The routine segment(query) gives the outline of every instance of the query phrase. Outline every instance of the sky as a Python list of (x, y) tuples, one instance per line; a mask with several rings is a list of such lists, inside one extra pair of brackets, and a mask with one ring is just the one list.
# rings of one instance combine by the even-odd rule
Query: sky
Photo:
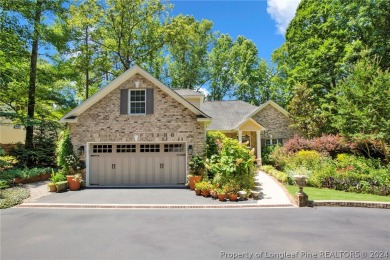
[(295, 12), (300, 0), (206, 0), (172, 0), (171, 3), (174, 4), (172, 15), (183, 14), (193, 15), (198, 20), (205, 19), (213, 21), (213, 30), (229, 34), (234, 40), (241, 34), (255, 43), (259, 51), (259, 56), (270, 63), (272, 51), (279, 47), (285, 41), (284, 34), (289, 21), (294, 17)]

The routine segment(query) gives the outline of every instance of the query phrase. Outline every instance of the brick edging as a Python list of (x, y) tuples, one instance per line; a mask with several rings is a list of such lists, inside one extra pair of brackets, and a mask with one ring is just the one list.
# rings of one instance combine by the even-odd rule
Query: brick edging
[(277, 208), (294, 207), (294, 205), (288, 204), (283, 204), (261, 205), (257, 204), (235, 205), (194, 205), (176, 204), (178, 205), (150, 204), (146, 205), (140, 204), (68, 204), (32, 203), (26, 203), (15, 206), (15, 208), (48, 208), (83, 209), (211, 209), (215, 208), (220, 209), (259, 208)]
[(331, 200), (327, 201), (323, 200), (318, 200), (316, 201), (312, 201), (312, 206), (317, 207), (317, 206), (338, 207), (356, 207), (375, 208), (386, 209), (390, 209), (390, 202), (376, 202), (366, 201), (368, 202), (362, 201), (337, 201)]

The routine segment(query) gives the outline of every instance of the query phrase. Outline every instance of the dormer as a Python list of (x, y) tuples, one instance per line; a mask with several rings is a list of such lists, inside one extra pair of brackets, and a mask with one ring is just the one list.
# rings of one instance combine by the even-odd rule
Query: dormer
[(194, 90), (188, 89), (175, 89), (176, 94), (177, 93), (188, 101), (193, 105), (199, 109), (202, 110), (202, 108), (205, 96), (200, 92)]

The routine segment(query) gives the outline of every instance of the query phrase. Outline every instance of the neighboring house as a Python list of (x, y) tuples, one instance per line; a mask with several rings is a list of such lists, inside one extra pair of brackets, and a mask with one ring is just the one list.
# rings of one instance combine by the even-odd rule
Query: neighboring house
[(284, 141), (293, 134), (288, 127), (289, 121), (287, 112), (271, 100), (258, 108), (241, 101), (224, 101), (206, 102), (202, 94), (195, 91), (185, 89), (179, 90), (173, 90), (166, 86), (140, 67), (134, 66), (110, 83), (104, 88), (64, 116), (60, 122), (69, 124), (72, 142), (79, 155), (85, 160), (87, 165), (86, 178), (87, 186), (122, 186), (169, 185), (184, 184), (186, 180), (188, 162), (194, 154), (202, 154), (205, 147), (205, 136), (207, 130), (220, 130), (232, 137), (236, 137), (241, 141), (249, 141), (251, 146), (260, 154), (262, 141), (265, 145)]
[[(3, 117), (0, 116), (0, 144), (9, 144), (24, 143), (25, 139), (25, 129), (22, 125), (14, 124), (10, 119)], [(12, 113), (12, 109), (10, 109), (7, 105), (1, 104), (0, 107), (0, 112), (8, 113)]]

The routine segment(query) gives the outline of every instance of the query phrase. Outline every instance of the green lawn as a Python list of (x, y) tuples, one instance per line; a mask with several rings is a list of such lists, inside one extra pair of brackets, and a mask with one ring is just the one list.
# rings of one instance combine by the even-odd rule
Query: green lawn
[[(390, 202), (390, 196), (381, 196), (369, 194), (355, 193), (351, 192), (339, 191), (330, 189), (322, 188), (304, 187), (304, 191), (308, 196), (310, 200), (338, 200), (361, 201), (373, 201), (386, 202)], [(286, 185), (287, 190), (294, 196), (298, 190), (297, 186), (290, 185)]]

